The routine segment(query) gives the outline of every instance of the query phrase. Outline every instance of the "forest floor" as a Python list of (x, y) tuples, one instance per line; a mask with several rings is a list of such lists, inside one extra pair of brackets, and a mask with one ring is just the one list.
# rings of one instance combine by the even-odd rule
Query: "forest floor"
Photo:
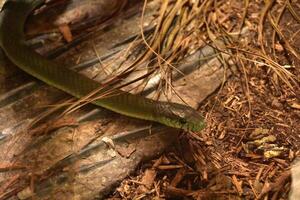
[[(155, 14), (148, 17), (151, 25), (146, 36), (150, 38), (151, 48), (143, 43), (148, 38), (137, 37), (128, 41), (137, 47), (142, 46), (148, 53), (140, 59), (162, 71), (171, 71), (168, 63), (175, 63), (190, 53), (205, 46), (211, 46), (217, 50), (226, 72), (230, 72), (229, 79), (225, 73), (223, 84), (212, 94), (199, 104), (198, 110), (205, 118), (206, 126), (201, 132), (183, 132), (178, 135), (177, 141), (160, 156), (150, 161), (144, 162), (129, 176), (118, 185), (106, 199), (267, 199), (300, 199), (300, 160), (297, 164), (300, 154), (300, 2), (296, 0), (267, 1), (209, 0), (186, 0), (170, 1), (150, 0), (144, 2), (145, 7), (141, 6), (124, 18), (128, 19), (138, 12), (147, 15), (142, 11), (159, 8)], [(104, 170), (96, 169), (100, 162), (94, 162), (91, 157), (99, 159), (99, 154), (90, 155), (89, 159), (78, 159), (68, 167), (55, 168), (57, 163), (75, 155), (87, 146), (99, 140), (98, 129), (109, 127), (102, 132), (116, 133), (134, 127), (136, 122), (132, 119), (115, 120), (117, 115), (110, 114), (109, 119), (93, 123), (92, 131), (84, 128), (83, 134), (74, 139), (74, 135), (67, 133), (67, 137), (57, 138), (60, 143), (50, 142), (61, 133), (50, 135), (40, 146), (33, 142), (39, 137), (32, 137), (33, 147), (38, 149), (33, 154), (29, 153), (20, 160), (26, 164), (33, 163), (27, 172), (11, 171), (11, 160), (17, 160), (13, 150), (6, 165), (0, 162), (0, 184), (0, 200), (8, 197), (15, 198), (25, 191), (26, 197), (34, 195), (35, 183), (49, 179), (51, 184), (44, 184), (45, 188), (52, 187), (51, 176), (57, 175), (58, 179), (56, 188), (65, 199), (77, 193), (75, 187), (83, 189), (82, 196), (95, 196), (100, 192), (85, 188), (84, 183), (92, 188), (99, 188), (101, 184), (101, 176)], [(98, 50), (114, 50), (123, 45), (122, 41), (116, 41), (123, 35), (116, 31), (106, 32), (115, 42), (107, 41), (96, 34), (82, 39), (80, 34), (91, 31), (89, 25), (96, 21), (82, 22), (89, 15), (99, 14), (97, 9), (103, 11), (97, 19), (108, 18), (124, 8), (125, 3), (118, 1), (90, 11), (93, 6), (74, 0), (74, 5), (78, 6), (78, 10), (70, 15), (77, 16), (84, 30), (77, 30), (78, 26), (74, 23), (60, 25), (53, 38), (46, 38), (45, 42), (54, 43), (54, 47), (63, 47), (62, 53), (69, 47), (73, 52), (58, 58), (63, 61), (75, 52), (85, 51), (85, 45), (68, 46), (68, 42), (73, 40), (71, 32), (79, 38), (78, 42), (87, 38), (92, 41), (89, 49), (91, 56), (76, 55), (70, 63), (77, 64), (94, 56), (99, 57), (94, 42), (99, 42)], [(39, 104), (41, 99), (46, 99), (44, 105), (53, 104), (54, 99), (48, 98), (53, 93), (60, 95), (58, 92), (42, 88), (28, 99), (29, 103), (20, 111), (21, 103), (2, 102), (6, 108), (16, 103), (19, 107), (7, 110), (0, 108), (8, 113), (13, 111), (13, 117), (7, 114), (12, 120), (6, 122), (2, 119), (1, 129), (14, 127), (9, 123), (18, 124), (20, 118), (22, 123), (40, 111), (40, 108), (30, 113), (29, 105)], [(26, 33), (30, 36), (40, 34), (44, 24), (30, 23)], [(91, 162), (97, 166), (89, 167), (97, 172), (89, 174), (76, 171), (80, 167), (90, 166)], [(120, 24), (114, 25), (109, 24), (111, 20), (107, 20), (109, 25), (94, 30), (104, 33), (110, 28), (121, 28)], [(65, 174), (65, 169), (75, 176), (64, 183), (59, 173)], [(53, 47), (38, 43), (43, 49), (40, 53), (45, 54)], [(43, 195), (49, 196), (58, 194), (54, 189), (50, 192), (46, 189)], [(115, 53), (113, 57), (107, 61), (111, 63), (122, 57)], [(160, 6), (148, 8), (149, 2), (158, 2)], [(165, 86), (172, 77), (172, 72), (166, 75)], [(89, 8), (89, 14), (82, 17), (82, 10)], [(200, 90), (186, 91), (197, 96)], [(36, 17), (37, 21), (42, 20), (47, 22), (56, 21)], [(63, 121), (55, 130), (70, 123)], [(139, 28), (127, 26), (126, 30), (130, 28), (139, 33)], [(100, 70), (96, 73), (102, 72), (102, 61), (98, 59)], [(90, 67), (89, 73), (93, 75), (96, 68)], [(139, 5), (137, 0), (127, 0), (133, 4)], [(223, 55), (230, 55), (230, 60), (222, 59)], [(39, 166), (41, 174), (33, 175)], [(79, 146), (68, 144), (78, 140)], [(61, 54), (52, 51), (53, 58)], [(45, 10), (53, 8), (51, 2)], [(0, 140), (7, 135), (0, 133)], [(51, 36), (52, 32), (47, 30), (46, 35)], [(48, 133), (47, 123), (43, 131)], [(56, 13), (50, 13), (56, 20)], [(32, 81), (30, 76), (23, 79)], [(58, 4), (65, 2), (52, 0)], [(76, 173), (71, 173), (74, 166)], [(27, 91), (20, 95), (26, 96)], [(171, 89), (167, 87), (160, 91)], [(24, 110), (29, 113), (23, 115)], [(124, 125), (123, 129), (117, 126)], [(34, 34), (31, 30), (39, 32)], [(49, 173), (43, 172), (51, 169)], [(60, 32), (64, 34), (62, 38)]]

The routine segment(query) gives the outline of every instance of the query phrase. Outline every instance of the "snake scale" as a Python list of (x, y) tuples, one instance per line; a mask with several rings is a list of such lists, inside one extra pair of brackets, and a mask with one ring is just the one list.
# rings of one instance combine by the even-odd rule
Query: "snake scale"
[[(58, 63), (45, 58), (27, 46), (25, 42), (24, 25), (29, 14), (36, 8), (44, 3), (44, 0), (6, 0), (0, 14), (0, 44), (6, 55), (13, 63), (24, 71), (38, 79), (69, 94), (78, 98), (82, 98), (101, 87), (99, 83), (87, 77), (67, 68), (62, 66)], [(155, 101), (151, 99), (114, 89), (113, 88), (112, 95), (94, 100), (92, 103), (121, 114), (132, 117), (157, 122), (173, 128), (177, 128), (189, 131), (198, 131), (204, 128), (205, 124), (202, 116), (197, 111), (190, 107), (182, 104), (160, 101)], [(109, 91), (108, 89), (100, 89), (99, 94)]]

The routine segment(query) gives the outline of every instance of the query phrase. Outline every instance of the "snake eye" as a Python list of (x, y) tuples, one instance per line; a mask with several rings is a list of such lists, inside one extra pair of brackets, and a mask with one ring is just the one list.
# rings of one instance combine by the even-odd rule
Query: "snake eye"
[(188, 121), (184, 118), (179, 118), (179, 122), (182, 124), (186, 124), (187, 122)]

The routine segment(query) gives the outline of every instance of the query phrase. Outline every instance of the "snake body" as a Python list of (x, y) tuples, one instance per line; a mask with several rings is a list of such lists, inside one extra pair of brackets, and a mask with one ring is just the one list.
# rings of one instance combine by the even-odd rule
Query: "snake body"
[[(6, 55), (12, 62), (24, 71), (42, 81), (48, 84), (66, 92), (78, 98), (84, 97), (97, 89), (101, 86), (98, 82), (60, 65), (59, 63), (49, 60), (45, 58), (27, 46), (25, 42), (24, 25), (29, 14), (36, 8), (42, 4), (45, 0), (7, 0), (2, 9), (0, 16), (0, 44)], [(111, 93), (116, 95), (112, 95), (98, 99), (92, 102), (94, 104), (124, 115), (136, 118), (158, 122), (165, 125), (176, 128), (193, 131), (200, 131), (204, 126), (204, 121), (202, 117), (197, 111), (190, 107), (182, 104), (159, 101), (156, 101), (140, 96), (114, 89)], [(103, 89), (99, 91), (100, 94), (109, 90)]]

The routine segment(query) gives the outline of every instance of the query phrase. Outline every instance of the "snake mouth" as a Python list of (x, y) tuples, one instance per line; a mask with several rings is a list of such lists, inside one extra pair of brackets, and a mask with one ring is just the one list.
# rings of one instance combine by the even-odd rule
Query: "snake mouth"
[(161, 123), (168, 126), (186, 131), (198, 132), (205, 128), (205, 125), (204, 120), (201, 116), (201, 118), (193, 119), (186, 119), (182, 118), (172, 119), (168, 117), (162, 117), (160, 121), (160, 123)]
[(165, 102), (161, 102), (159, 107), (160, 108), (156, 109), (160, 111), (160, 113), (157, 113), (157, 118), (159, 118), (159, 122), (168, 126), (174, 127), (175, 128), (182, 129), (186, 131), (190, 131), (197, 132), (201, 130), (205, 127), (205, 121), (203, 117), (199, 112), (192, 108), (188, 106), (176, 103)]

